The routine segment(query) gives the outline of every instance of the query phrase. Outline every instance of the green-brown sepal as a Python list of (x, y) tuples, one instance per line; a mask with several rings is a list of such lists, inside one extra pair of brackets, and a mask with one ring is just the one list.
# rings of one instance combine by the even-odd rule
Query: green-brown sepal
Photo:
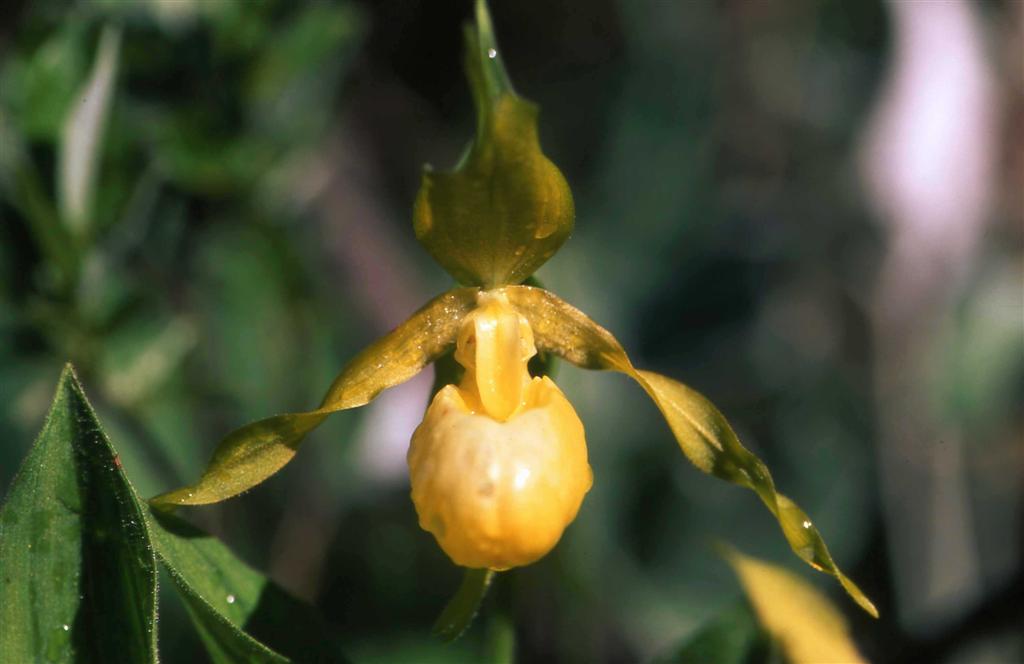
[(430, 254), (463, 285), (490, 288), (523, 282), (556, 252), (573, 230), (574, 206), (569, 186), (561, 172), (541, 151), (537, 129), (538, 108), (515, 93), (499, 56), (486, 5), (480, 0), (476, 10), (477, 26), (467, 26), (465, 65), (477, 113), (477, 134), (465, 155), (453, 171), (437, 172), (425, 167), (414, 209), (414, 228), (417, 237)]

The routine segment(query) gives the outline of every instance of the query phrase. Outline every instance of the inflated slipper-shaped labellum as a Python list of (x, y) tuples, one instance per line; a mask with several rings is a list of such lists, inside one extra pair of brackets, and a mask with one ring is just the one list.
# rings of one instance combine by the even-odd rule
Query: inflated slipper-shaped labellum
[(574, 519), (592, 482), (582, 423), (560, 389), (547, 377), (530, 377), (526, 363), (536, 352), (528, 322), (510, 305), (504, 292), (480, 293), (481, 306), (464, 320), (454, 358), (466, 368), (460, 385), (448, 385), (437, 393), (412, 438), (408, 455), (413, 499), (422, 527), (432, 533), (452, 560), (463, 567), (502, 570), (535, 562), (554, 547), (566, 526)]
[(528, 564), (550, 552), (576, 515), (592, 481), (582, 425), (571, 404), (548, 376), (531, 376), (526, 365), (537, 352), (564, 359), (584, 369), (619, 371), (634, 379), (656, 403), (685, 456), (701, 471), (753, 490), (776, 519), (795, 554), (815, 568), (833, 576), (863, 609), (877, 617), (874, 605), (837, 567), (815, 525), (795, 503), (777, 492), (766, 465), (743, 446), (722, 414), (702, 395), (671, 378), (635, 368), (616, 338), (580, 311), (543, 288), (519, 285), (560, 246), (572, 229), (572, 200), (564, 179), (540, 151), (536, 139), (536, 109), (514, 95), (501, 63), (483, 0), (477, 0), (477, 28), (467, 30), (467, 69), (478, 111), (478, 135), (462, 163), (451, 174), (426, 174), (415, 210), (415, 233), (433, 256), (463, 284), (428, 303), (403, 324), (364, 350), (341, 372), (317, 410), (275, 416), (240, 428), (222, 440), (205, 472), (196, 483), (152, 499), (157, 507), (215, 503), (252, 488), (285, 466), (306, 436), (331, 413), (364, 405), (383, 390), (409, 379), (430, 363), (439, 360), (441, 384), (412, 440), (408, 454), (413, 500), (421, 524), (454, 562), (470, 570), (462, 587), (435, 628), (447, 639), (464, 630), (495, 571)]

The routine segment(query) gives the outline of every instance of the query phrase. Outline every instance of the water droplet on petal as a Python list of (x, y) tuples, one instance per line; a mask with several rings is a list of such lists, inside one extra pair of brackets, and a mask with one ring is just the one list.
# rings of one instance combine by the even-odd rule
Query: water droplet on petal
[(67, 624), (63, 624), (62, 627), (62, 629), (66, 632), (70, 630), (70, 626)]
[(495, 59), (497, 55), (497, 50), (493, 48), (489, 48), (487, 52), (487, 56), (491, 59)]
[(234, 604), (236, 600), (235, 596), (231, 594), (228, 594), (226, 598), (227, 603), (232, 604)]
[(803, 528), (808, 529), (812, 526), (812, 522), (809, 520), (804, 520), (802, 524)]

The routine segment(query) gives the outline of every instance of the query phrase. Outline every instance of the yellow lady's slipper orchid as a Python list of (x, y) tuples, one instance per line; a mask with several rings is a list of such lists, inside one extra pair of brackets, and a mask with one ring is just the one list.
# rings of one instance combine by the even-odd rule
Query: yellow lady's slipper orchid
[(465, 369), (461, 384), (444, 386), (436, 395), (413, 436), (408, 455), (413, 498), (422, 528), (431, 532), (451, 559), (463, 567), (502, 570), (534, 562), (553, 548), (567, 525), (574, 519), (592, 482), (582, 424), (565, 396), (549, 377), (530, 377), (526, 363), (536, 352), (529, 322), (513, 308), (501, 290), (479, 292), (479, 307), (462, 322), (454, 357)]
[[(575, 516), (592, 481), (581, 422), (563, 394), (547, 376), (530, 376), (526, 363), (537, 351), (552, 354), (585, 369), (620, 371), (638, 382), (660, 409), (686, 457), (701, 470), (753, 490), (777, 520), (793, 551), (810, 565), (837, 578), (852, 598), (873, 616), (878, 613), (864, 594), (837, 568), (817, 529), (797, 505), (776, 491), (768, 468), (741, 444), (726, 420), (707, 399), (684, 385), (662, 375), (636, 369), (611, 333), (547, 290), (520, 284), (556, 252), (573, 227), (573, 203), (563, 175), (541, 152), (536, 131), (537, 108), (516, 95), (501, 63), (484, 1), (477, 0), (475, 28), (466, 28), (466, 67), (478, 113), (477, 136), (455, 171), (444, 173), (425, 172), (413, 215), (416, 237), (463, 286), (440, 295), (354, 358), (335, 380), (317, 410), (280, 415), (249, 424), (229, 434), (216, 449), (207, 469), (197, 483), (151, 499), (156, 507), (216, 503), (254, 487), (288, 463), (306, 435), (332, 413), (364, 405), (383, 390), (408, 380), (430, 363), (451, 355), (465, 369), (460, 382), (440, 388), (413, 436), (408, 455), (413, 499), (420, 521), (454, 562), (471, 570), (451, 607), (487, 587), (493, 572), (531, 563), (552, 549)], [(457, 609), (442, 616), (442, 630), (454, 635), (466, 612)]]

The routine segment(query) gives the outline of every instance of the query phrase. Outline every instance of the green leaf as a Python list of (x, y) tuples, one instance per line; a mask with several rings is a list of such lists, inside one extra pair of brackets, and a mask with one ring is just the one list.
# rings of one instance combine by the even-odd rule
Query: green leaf
[(467, 27), (465, 66), (477, 112), (476, 137), (465, 156), (453, 171), (436, 173), (426, 167), (414, 209), (414, 227), (417, 237), (433, 257), (462, 284), (490, 287), (523, 282), (556, 252), (572, 231), (575, 213), (571, 192), (561, 172), (541, 151), (537, 130), (538, 107), (515, 94), (501, 60), (485, 2), (478, 0), (476, 7), (477, 28)]
[(364, 405), (385, 389), (399, 384), (413, 377), (429, 363), (440, 357), (453, 345), (462, 320), (475, 306), (477, 289), (462, 288), (450, 291), (434, 299), (394, 330), (372, 344), (355, 357), (336, 379), (317, 410), (279, 415), (249, 424), (229, 434), (216, 449), (206, 471), (196, 483), (151, 499), (152, 504), (163, 507), (210, 504), (232, 497), (257, 485), (278, 471), (291, 460), (304, 437), (332, 413)]
[(509, 300), (529, 319), (538, 350), (550, 351), (583, 368), (619, 371), (631, 377), (641, 385), (658, 407), (688, 459), (702, 471), (753, 490), (776, 518), (792, 550), (812, 567), (835, 577), (851, 597), (869, 614), (878, 618), (877, 609), (858, 587), (839, 570), (819, 532), (807, 515), (790, 499), (776, 491), (770, 472), (762, 461), (743, 446), (725, 418), (706, 398), (683, 384), (656, 373), (635, 369), (619, 342), (607, 331), (581, 312), (548, 291), (525, 286), (504, 288)]
[(0, 662), (156, 662), (156, 564), (138, 499), (121, 470), (120, 463), (69, 365), (64, 369), (45, 425), (14, 481), (0, 516)]
[(496, 574), (493, 570), (483, 569), (466, 569), (460, 586), (435, 623), (432, 630), (433, 634), (446, 642), (453, 641), (463, 634), (477, 614), (481, 603), (487, 592)]
[(237, 662), (344, 662), (337, 640), (311, 607), (291, 597), (261, 574), (241, 562), (221, 542), (184, 521), (166, 513), (150, 512), (148, 523), (157, 558), (164, 564), (183, 599), (197, 629), (214, 662), (229, 664)]
[[(71, 234), (60, 218), (52, 203), (29, 153), (29, 147), (0, 101), (0, 144), (3, 148), (0, 152), (0, 194), (22, 215), (40, 251), (53, 267), (60, 286), (66, 287), (72, 284), (77, 276), (79, 259)], [(0, 90), (4, 81), (0, 78)]]
[(240, 561), (222, 543), (171, 515), (154, 514), (144, 507), (121, 470), (120, 463), (69, 365), (62, 374), (54, 402), (43, 429), (14, 482), (0, 517), (0, 662), (156, 662), (156, 559), (166, 566), (215, 662), (345, 662), (335, 639), (310, 606), (296, 600)]
[(19, 59), (12, 48), (10, 59), (6, 62), (0, 75), (0, 99), (5, 112), (9, 111), (14, 124), (28, 139), (50, 141), (57, 139), (66, 112), (74, 97), (75, 92), (86, 76), (85, 65), (88, 59), (86, 38), (88, 33), (87, 22), (76, 18), (62, 21), (62, 27), (55, 32), (26, 59)]
[(78, 236), (84, 235), (91, 225), (92, 203), (94, 197), (97, 168), (102, 150), (103, 136), (114, 87), (120, 49), (121, 31), (108, 25), (102, 32), (92, 72), (89, 78), (74, 97), (63, 127), (59, 156), (59, 199), (61, 215), (66, 225)]
[(7, 134), (0, 137), (4, 142), (4, 148), (14, 154), (15, 162), (10, 182), (3, 185), (9, 189), (9, 199), (24, 217), (39, 248), (56, 271), (59, 287), (66, 288), (74, 284), (78, 277), (81, 259), (70, 231), (61, 221), (60, 216), (52, 204), (36, 169), (26, 153), (21, 150), (15, 137)]
[(656, 659), (657, 664), (744, 664), (752, 661), (759, 645), (761, 634), (750, 606), (743, 602), (719, 615), (707, 624), (701, 627), (682, 644), (675, 647), (669, 655)]

